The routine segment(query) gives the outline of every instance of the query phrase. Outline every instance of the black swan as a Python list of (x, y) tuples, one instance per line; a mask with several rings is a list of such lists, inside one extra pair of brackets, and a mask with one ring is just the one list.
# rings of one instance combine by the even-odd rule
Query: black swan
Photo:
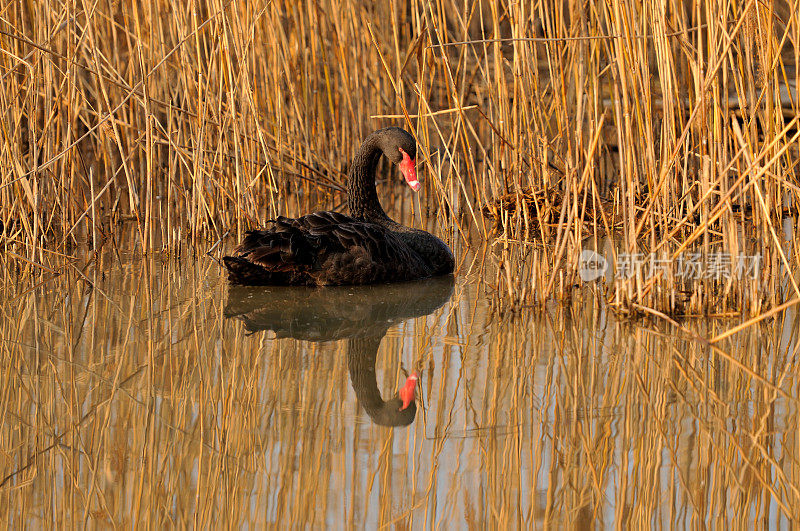
[(413, 282), (362, 287), (332, 287), (321, 289), (310, 289), (306, 287), (282, 286), (267, 288), (236, 286), (230, 288), (224, 312), (225, 317), (241, 320), (246, 330), (252, 334), (268, 330), (273, 331), (278, 338), (290, 338), (315, 342), (347, 339), (347, 362), (351, 383), (359, 403), (375, 424), (393, 427), (410, 425), (416, 414), (414, 393), (419, 377), (416, 371), (412, 372), (396, 395), (384, 400), (380, 393), (375, 370), (378, 348), (389, 327), (408, 319), (430, 314), (443, 305), (452, 295), (454, 283), (452, 275)]
[(355, 155), (348, 173), (348, 201), (349, 216), (335, 212), (317, 212), (293, 219), (282, 217), (269, 221), (266, 229), (249, 231), (232, 256), (223, 257), (231, 283), (247, 285), (351, 285), (413, 280), (451, 273), (454, 269), (454, 256), (444, 242), (425, 231), (400, 225), (388, 217), (380, 205), (375, 186), (375, 170), (382, 154), (399, 167), (410, 187), (416, 192), (420, 187), (415, 168), (416, 145), (412, 136), (402, 128), (390, 127), (373, 132), (367, 137)]

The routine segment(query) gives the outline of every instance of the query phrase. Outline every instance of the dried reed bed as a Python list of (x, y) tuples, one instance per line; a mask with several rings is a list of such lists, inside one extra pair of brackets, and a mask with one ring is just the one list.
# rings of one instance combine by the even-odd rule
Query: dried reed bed
[[(759, 312), (800, 292), (786, 274), (797, 270), (795, 253), (786, 253), (780, 215), (795, 211), (798, 125), (798, 72), (800, 13), (796, 0), (625, 3), (398, 1), (368, 5), (350, 0), (294, 3), (202, 0), (185, 9), (163, 2), (36, 2), (29, 0), (6, 5), (0, 25), (0, 102), (4, 132), (0, 144), (0, 222), (5, 226), (3, 267), (45, 274), (55, 252), (71, 254), (75, 244), (95, 249), (115, 239), (119, 220), (133, 220), (138, 232), (136, 247), (143, 251), (176, 250), (183, 244), (219, 252), (247, 228), (273, 216), (342, 205), (346, 165), (359, 140), (373, 128), (396, 123), (413, 130), (421, 142), (420, 164), (427, 186), (413, 210), (438, 220), (438, 232), (448, 239), (482, 240), (499, 235), (505, 249), (519, 241), (539, 244), (531, 273), (521, 274), (520, 249), (502, 257), (525, 289), (497, 292), (503, 303), (532, 304), (563, 295), (575, 283), (583, 241), (617, 231), (617, 253), (655, 253), (661, 259), (676, 260), (690, 252), (737, 254), (745, 246), (766, 257), (761, 279), (683, 281), (669, 274), (617, 280), (607, 298), (624, 311), (639, 305), (672, 313)], [(681, 291), (695, 294), (686, 301), (675, 300)], [(387, 187), (387, 197), (409, 192)]]
[(411, 428), (388, 429), (374, 426), (358, 405), (348, 382), (345, 341), (318, 344), (246, 334), (240, 322), (223, 318), (225, 287), (212, 260), (191, 263), (153, 259), (120, 262), (111, 252), (85, 267), (65, 266), (67, 273), (29, 292), (6, 293), (0, 305), (0, 483), (0, 519), (15, 526), (180, 526), (342, 525), (575, 527), (595, 523), (602, 527), (786, 527), (800, 519), (797, 352), (800, 340), (795, 313), (784, 313), (709, 346), (688, 333), (710, 338), (733, 326), (730, 320), (683, 324), (685, 332), (660, 321), (621, 322), (591, 302), (498, 318), (485, 303), (477, 284), (459, 283), (452, 301), (429, 316), (393, 326), (381, 343), (375, 370), (385, 396), (397, 387), (400, 367), (423, 369), (421, 407)]

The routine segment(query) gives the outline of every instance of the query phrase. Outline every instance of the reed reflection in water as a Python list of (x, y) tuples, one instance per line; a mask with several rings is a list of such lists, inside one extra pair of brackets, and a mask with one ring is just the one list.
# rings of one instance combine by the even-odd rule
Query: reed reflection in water
[[(490, 313), (482, 285), (471, 277), (392, 286), (374, 298), (311, 289), (302, 296), (279, 290), (259, 295), (229, 289), (214, 261), (131, 260), (108, 256), (77, 267), (34, 288), (4, 285), (0, 305), (0, 366), (0, 519), (15, 526), (114, 525), (242, 526), (287, 525), (447, 527), (486, 524), (525, 527), (598, 525), (602, 527), (716, 525), (785, 527), (800, 518), (797, 417), (797, 325), (793, 314), (783, 314), (721, 342), (717, 352), (654, 321), (617, 321), (591, 300), (541, 313)], [(375, 424), (367, 406), (376, 395), (390, 399), (404, 379), (403, 369), (422, 371), (415, 422), (399, 430)], [(736, 323), (729, 320), (684, 322), (694, 332), (710, 337)], [(353, 373), (370, 375), (370, 394), (362, 396)]]

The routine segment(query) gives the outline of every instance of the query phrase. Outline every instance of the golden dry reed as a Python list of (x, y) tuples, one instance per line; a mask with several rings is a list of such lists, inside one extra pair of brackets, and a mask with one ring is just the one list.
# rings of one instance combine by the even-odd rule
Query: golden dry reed
[[(322, 344), (275, 338), (267, 333), (248, 334), (241, 321), (224, 317), (227, 288), (213, 261), (121, 260), (110, 250), (30, 292), (17, 285), (0, 304), (0, 519), (12, 528), (316, 527), (487, 528), (712, 528), (719, 529), (788, 528), (800, 521), (800, 439), (798, 435), (798, 321), (794, 312), (754, 326), (711, 347), (659, 323), (622, 321), (592, 303), (496, 317), (473, 284), (458, 282), (452, 300), (431, 314), (394, 325), (382, 339), (374, 369), (385, 397), (404, 381), (400, 367), (422, 371), (417, 417), (410, 427), (393, 429), (375, 426), (359, 405), (348, 378), (347, 339)], [(687, 323), (688, 333), (712, 337), (730, 324), (711, 320)]]
[[(800, 295), (792, 246), (797, 192), (800, 13), (797, 0), (593, 2), (429, 1), (274, 1), (194, 0), (185, 4), (162, 1), (22, 0), (6, 4), (0, 17), (0, 125), (0, 221), (4, 226), (2, 269), (49, 274), (56, 253), (72, 254), (75, 245), (95, 249), (114, 241), (120, 221), (132, 221), (137, 229), (136, 248), (144, 252), (190, 248), (220, 254), (245, 230), (273, 216), (342, 206), (348, 159), (367, 132), (390, 123), (412, 129), (420, 142), (420, 170), (427, 187), (410, 210), (437, 219), (437, 232), (452, 243), (493, 240), (493, 259), (503, 265), (496, 284), (498, 300), (508, 308), (568, 297), (578, 282), (581, 250), (607, 245), (609, 260), (642, 255), (673, 264), (697, 252), (706, 265), (714, 257), (761, 256), (759, 278), (676, 274), (672, 266), (611, 279), (602, 294), (620, 310), (646, 308), (677, 314), (759, 312)], [(393, 185), (381, 194), (389, 200), (410, 193)]]

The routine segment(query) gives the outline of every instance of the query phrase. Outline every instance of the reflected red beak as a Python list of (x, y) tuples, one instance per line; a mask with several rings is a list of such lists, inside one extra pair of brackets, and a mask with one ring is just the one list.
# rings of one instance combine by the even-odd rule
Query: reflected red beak
[(408, 184), (414, 191), (418, 191), (421, 187), (421, 183), (417, 179), (415, 164), (415, 159), (412, 159), (404, 150), (400, 149), (400, 151), (404, 159), (400, 162), (399, 167)]
[(402, 402), (402, 406), (399, 410), (404, 410), (415, 400), (415, 388), (419, 378), (418, 374), (415, 370), (407, 379), (403, 387), (400, 389), (399, 396)]

